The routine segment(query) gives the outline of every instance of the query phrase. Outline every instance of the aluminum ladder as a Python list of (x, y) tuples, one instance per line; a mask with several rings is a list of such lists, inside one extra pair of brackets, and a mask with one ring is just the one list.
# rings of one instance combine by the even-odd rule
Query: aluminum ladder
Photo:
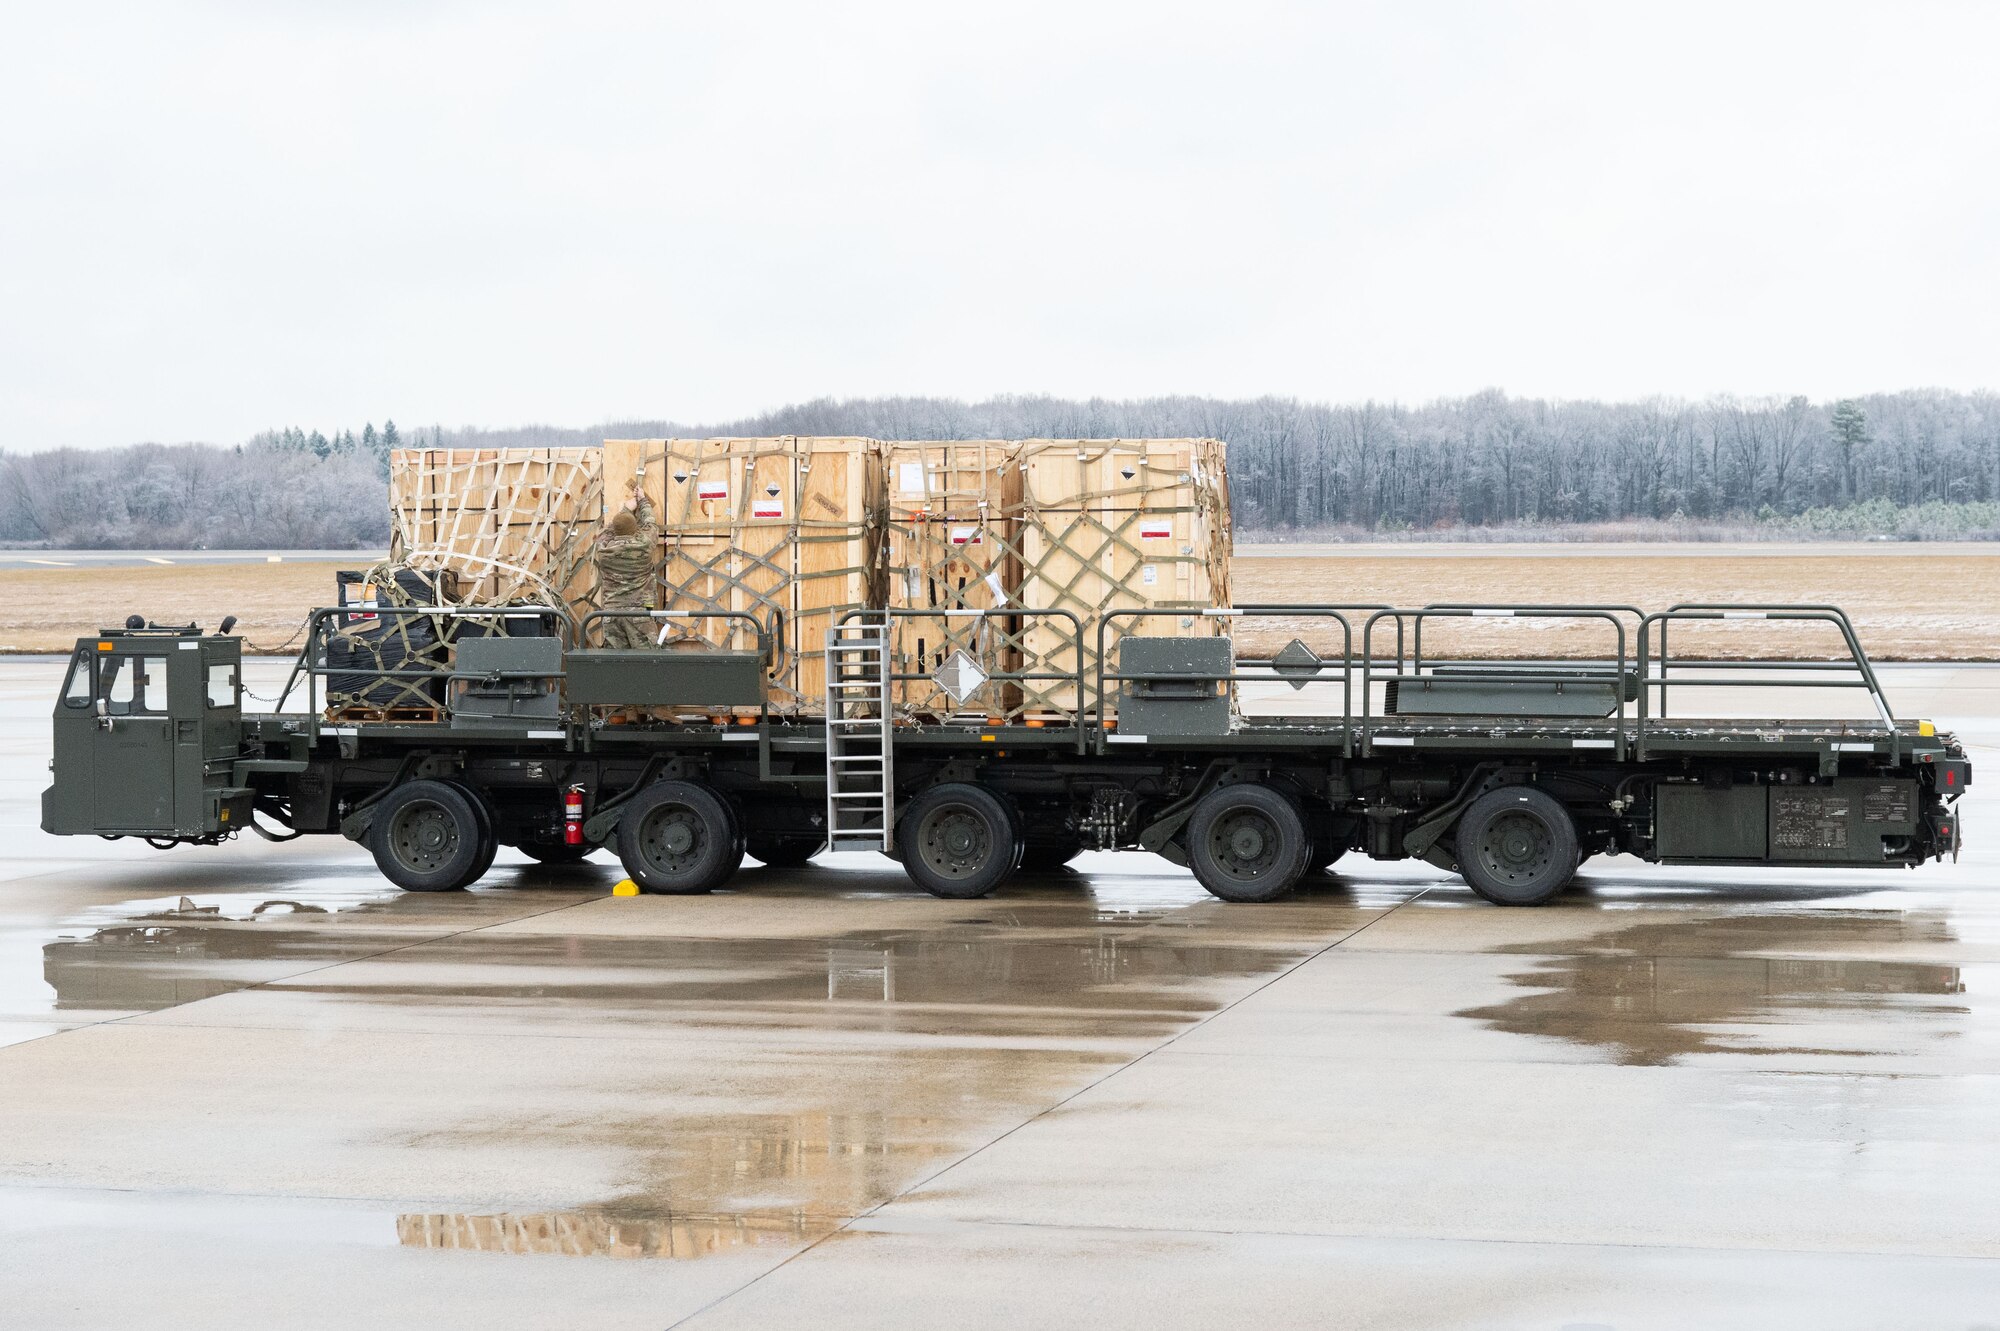
[(827, 635), (825, 671), (826, 686), (827, 850), (831, 852), (888, 851), (893, 833), (893, 755), (890, 632), (888, 616), (860, 616), (836, 625)]

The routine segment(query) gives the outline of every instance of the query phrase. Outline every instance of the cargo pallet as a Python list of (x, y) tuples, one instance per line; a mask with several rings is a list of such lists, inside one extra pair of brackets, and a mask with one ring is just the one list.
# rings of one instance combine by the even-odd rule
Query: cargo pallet
[[(462, 637), (449, 663), (384, 672), (385, 683), (423, 682), (447, 700), (435, 718), (323, 719), (324, 641), (340, 609), (315, 611), (280, 705), (303, 685), (304, 711), (247, 716), (240, 711), (240, 640), (192, 628), (113, 630), (79, 641), (56, 708), (54, 782), (44, 795), (42, 827), (57, 834), (143, 837), (157, 845), (336, 832), (367, 845), (389, 879), (409, 890), (454, 890), (479, 880), (503, 844), (546, 862), (574, 861), (608, 846), (644, 892), (697, 893), (723, 886), (748, 854), (768, 865), (798, 865), (821, 851), (884, 851), (936, 896), (979, 897), (1019, 870), (1050, 870), (1085, 850), (1153, 851), (1187, 867), (1225, 901), (1268, 901), (1347, 855), (1422, 860), (1458, 873), (1489, 902), (1522, 906), (1552, 900), (1589, 856), (1622, 853), (1658, 863), (1830, 869), (1912, 866), (1959, 851), (1955, 802), (1972, 777), (1962, 744), (1928, 723), (1896, 720), (1846, 615), (1832, 606), (1433, 605), (1411, 608), (1301, 604), (1210, 608), (1195, 613), (1218, 626), (1271, 618), (1310, 633), (1266, 659), (1236, 659), (1228, 635), (1139, 636), (1118, 623), (1149, 611), (1112, 611), (1088, 626), (1070, 610), (954, 609), (943, 614), (1057, 621), (1071, 661), (959, 663), (959, 691), (996, 681), (1053, 701), (1009, 723), (903, 715), (897, 699), (913, 679), (888, 648), (898, 616), (939, 616), (932, 607), (844, 612), (816, 648), (825, 690), (817, 717), (772, 708), (774, 663), (786, 660), (781, 623), (734, 610), (594, 611), (578, 623), (561, 607), (386, 607), (382, 615), (542, 616), (543, 637)], [(1830, 631), (1843, 646), (1839, 659), (1732, 662), (1670, 655), (1668, 630), (1750, 617)], [(1594, 661), (1426, 656), (1424, 636), (1544, 619), (1599, 623), (1607, 650)], [(1848, 689), (1868, 699), (1866, 719), (1680, 717), (1667, 704), (1719, 688)], [(743, 649), (609, 650), (596, 646), (605, 618), (718, 619)], [(1256, 711), (1264, 689), (1298, 701), (1273, 715)]]

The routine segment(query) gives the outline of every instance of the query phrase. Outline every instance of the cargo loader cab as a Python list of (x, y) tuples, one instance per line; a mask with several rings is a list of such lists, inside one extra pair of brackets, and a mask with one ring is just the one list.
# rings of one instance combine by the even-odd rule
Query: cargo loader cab
[(241, 640), (186, 627), (145, 626), (103, 631), (77, 641), (54, 711), (53, 784), (43, 793), (42, 828), (49, 833), (144, 837), (155, 842), (216, 841), (248, 824), (253, 792), (227, 784), (242, 743)]

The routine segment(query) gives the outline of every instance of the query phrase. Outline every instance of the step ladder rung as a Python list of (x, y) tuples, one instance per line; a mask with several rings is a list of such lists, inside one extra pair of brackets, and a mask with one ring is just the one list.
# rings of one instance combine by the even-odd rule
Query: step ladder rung
[(825, 714), (823, 721), (826, 746), (828, 849), (884, 851), (890, 845), (894, 809), (892, 631), (886, 616), (856, 620), (830, 630), (826, 639)]

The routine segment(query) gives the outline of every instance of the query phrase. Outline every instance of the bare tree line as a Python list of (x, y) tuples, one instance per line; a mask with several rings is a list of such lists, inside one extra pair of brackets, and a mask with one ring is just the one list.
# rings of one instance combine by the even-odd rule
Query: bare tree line
[(978, 402), (908, 397), (811, 401), (732, 422), (619, 421), (585, 429), (540, 426), (494, 429), (271, 431), (235, 448), (194, 444), (0, 455), (0, 542), (61, 546), (378, 546), (387, 539), (384, 457), (391, 446), (484, 447), (578, 445), (616, 436), (842, 434), (894, 439), (1214, 436), (1229, 441), (1231, 495), (1239, 537), (1484, 536), (1590, 534), (2000, 535), (2000, 396), (1919, 390), (1815, 404), (1802, 397), (1612, 403), (1511, 398), (1497, 391), (1414, 406), (1178, 397), (1125, 400), (1004, 397)]

